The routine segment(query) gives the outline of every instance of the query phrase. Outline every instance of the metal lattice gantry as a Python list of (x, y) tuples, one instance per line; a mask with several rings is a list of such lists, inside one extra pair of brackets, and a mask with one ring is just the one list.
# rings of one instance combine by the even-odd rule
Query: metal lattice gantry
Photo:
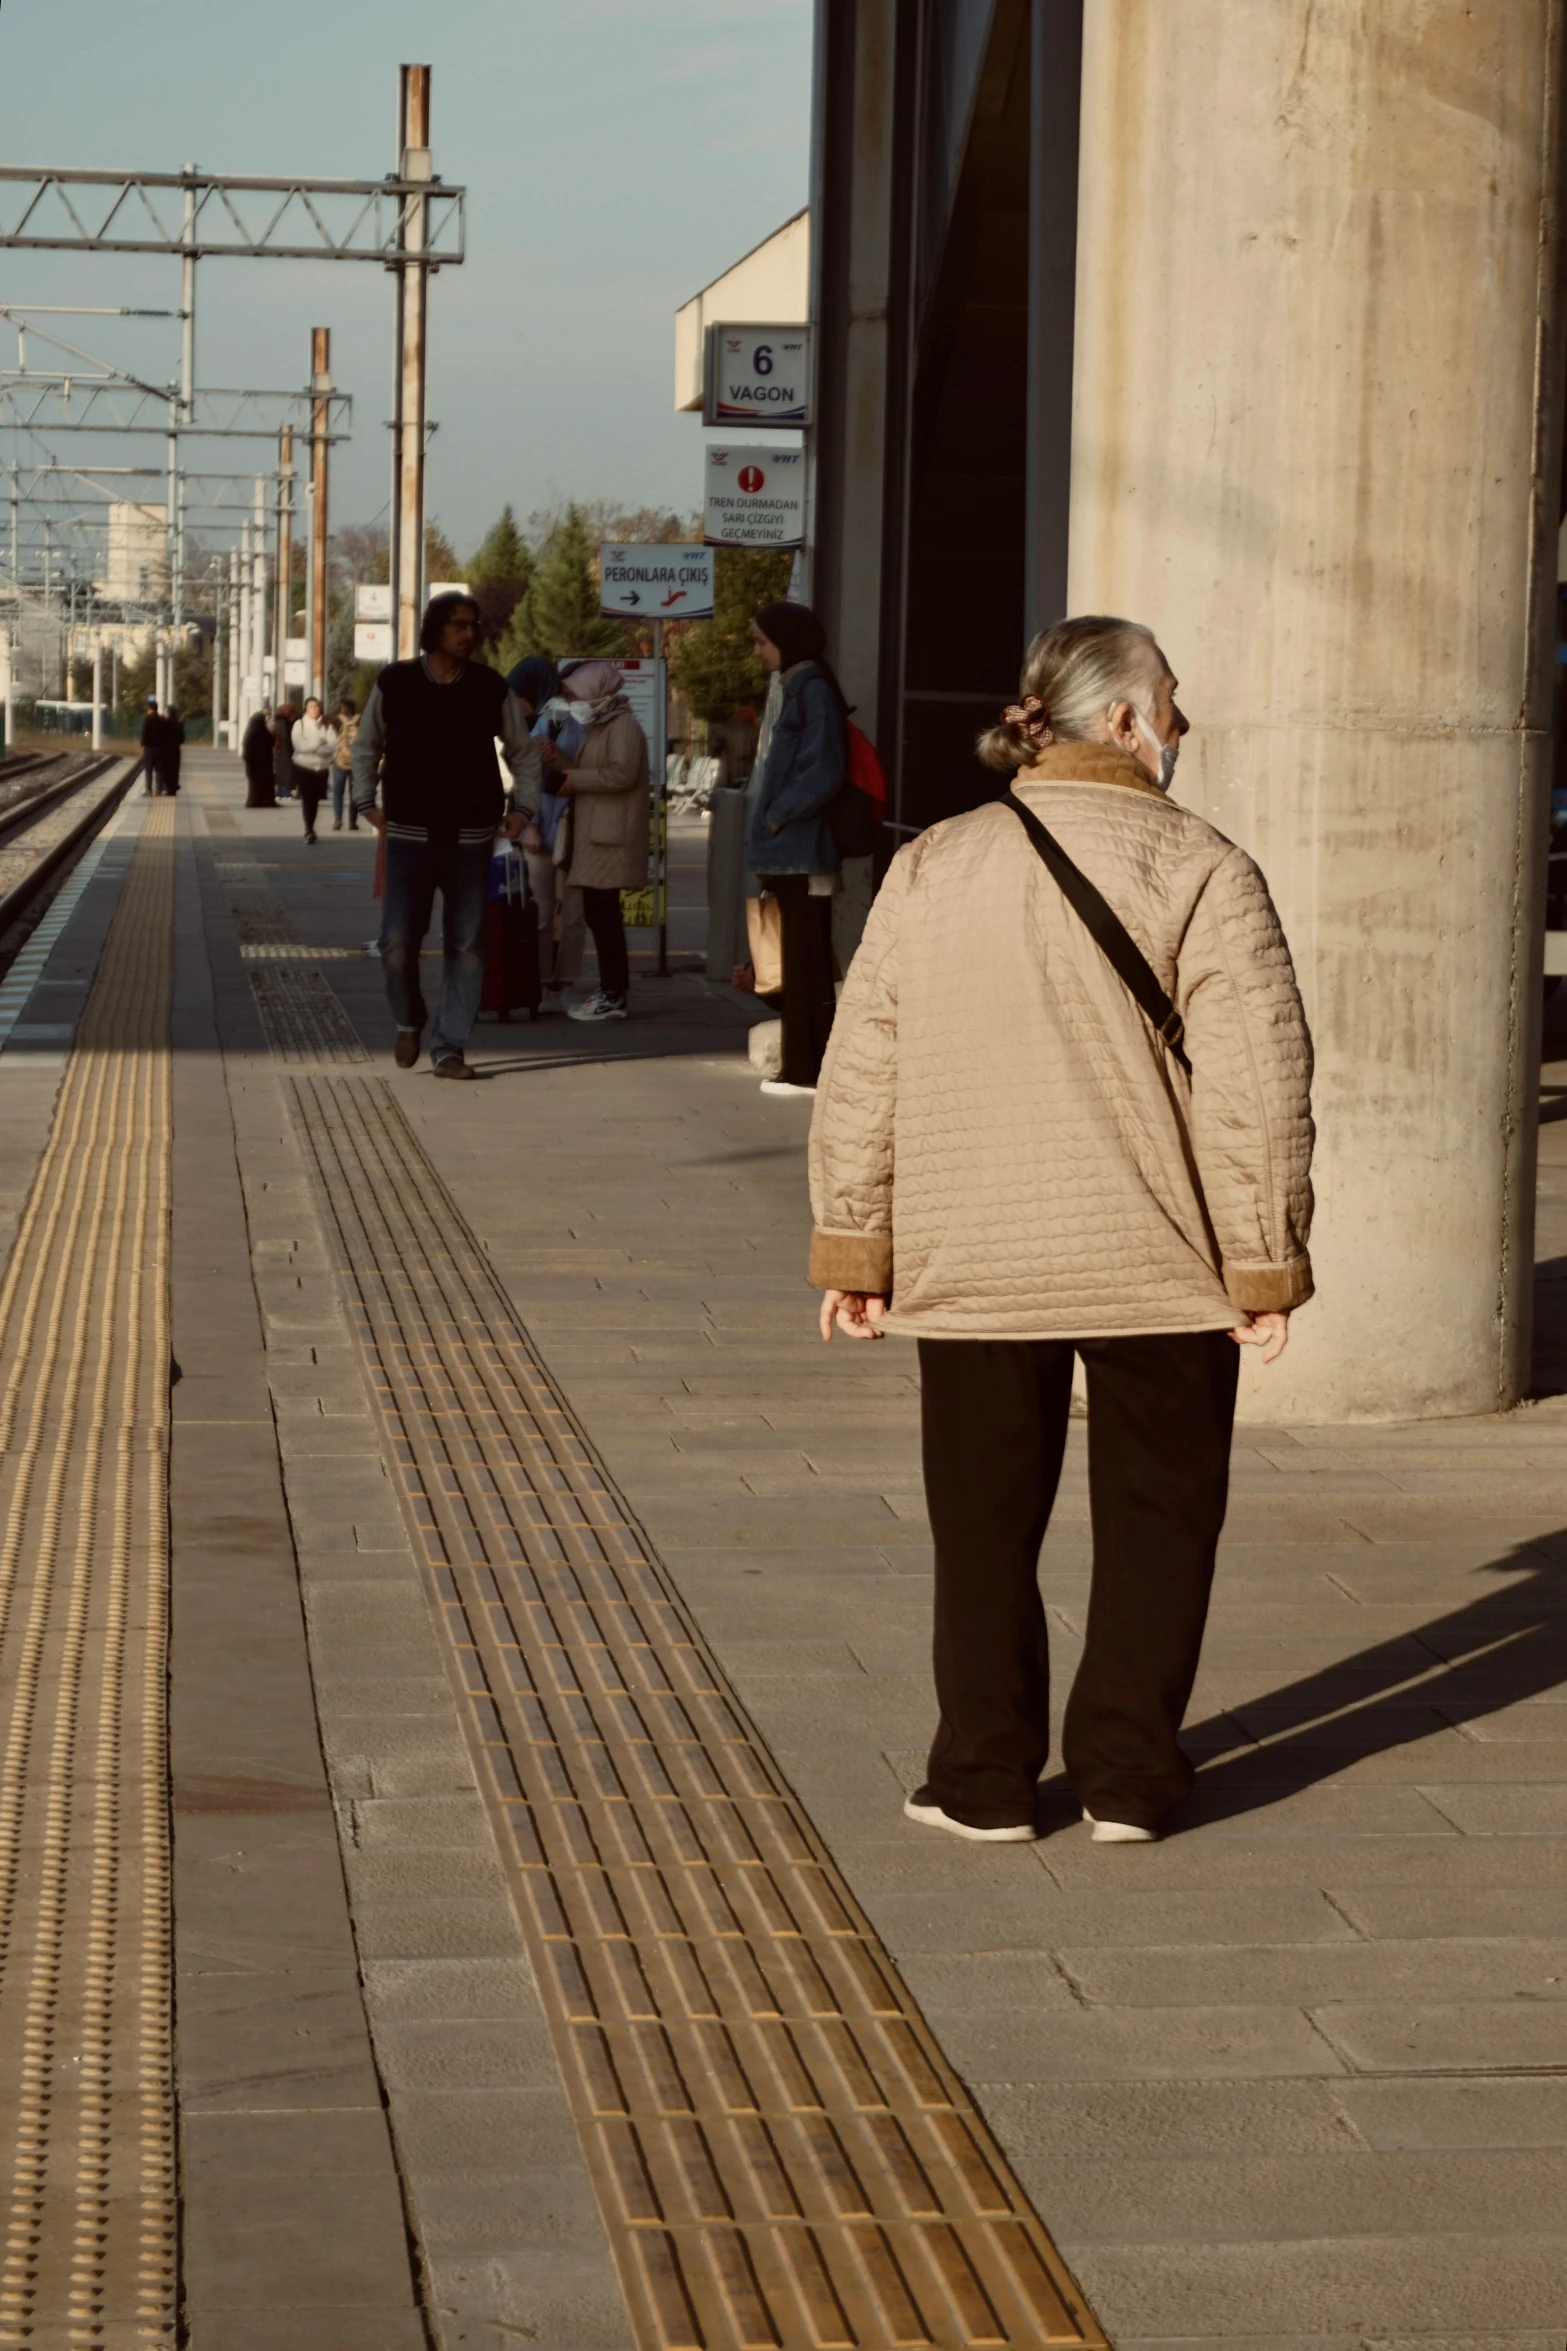
[[(330, 384), (328, 331), (314, 329), (309, 389), (297, 394), (207, 389), (196, 385), (196, 264), (212, 258), (367, 261), (392, 270), (396, 282), (398, 359), (392, 426), (391, 576), (396, 583), (398, 651), (412, 652), (422, 591), (428, 280), (438, 269), (464, 260), (466, 191), (436, 177), (430, 147), (430, 67), (401, 68), (396, 170), (381, 181), (229, 175), (186, 164), (177, 172), (125, 172), (86, 168), (0, 166), (0, 249), (162, 255), (181, 260), (181, 308), (182, 327), (179, 381), (162, 387), (91, 361), (79, 372), (57, 361), (49, 372), (0, 371), (0, 428), (23, 433), (147, 433), (166, 443), (168, 565), (174, 626), (182, 621), (185, 530), (179, 447), (185, 435), (279, 438), (277, 523), (280, 564), (285, 562), (291, 518), (294, 434), (308, 439), (308, 627), (311, 681), (321, 691), (325, 670), (327, 451), (348, 429), (350, 402)], [(251, 593), (265, 603), (264, 577), (251, 591), (238, 588), (264, 560), (259, 500), (230, 576), (231, 597)], [(275, 656), (281, 676), (287, 609), (280, 597)], [(245, 639), (258, 649), (266, 634), (258, 622)], [(26, 305), (0, 305), (10, 317)], [(45, 329), (43, 340), (69, 349)]]
[(0, 248), (173, 255), (197, 259), (217, 257), (373, 261), (394, 265), (416, 238), (428, 266), (462, 262), (465, 256), (465, 190), (432, 178), (391, 176), (379, 181), (229, 176), (190, 169), (171, 174), (5, 166), (0, 167)]
[[(158, 389), (123, 380), (0, 370), (0, 428), (42, 432), (101, 432), (272, 439), (288, 423), (308, 432), (317, 395), (306, 389), (297, 392), (194, 387), (185, 403), (177, 386)], [(351, 422), (351, 395), (335, 392), (324, 395), (329, 405), (328, 440), (345, 438)], [(170, 416), (171, 405), (187, 407), (189, 413)]]

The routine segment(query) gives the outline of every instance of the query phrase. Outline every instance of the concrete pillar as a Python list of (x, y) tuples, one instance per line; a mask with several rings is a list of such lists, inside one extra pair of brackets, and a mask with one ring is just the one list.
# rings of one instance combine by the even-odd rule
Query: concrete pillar
[(1095, 0), (1085, 13), (1070, 576), (1072, 610), (1122, 610), (1152, 625), (1168, 649), (1192, 723), (1176, 790), (1257, 856), (1273, 886), (1299, 967), (1318, 1048), (1318, 1299), (1300, 1316), (1283, 1364), (1247, 1378), (1246, 1411), (1301, 1420), (1438, 1416), (1503, 1408), (1527, 1390), (1537, 1038), (1561, 404), (1557, 221), (1561, 0), (1421, 0)]
[(815, 545), (811, 551), (812, 602), (827, 626), (834, 666), (867, 731), (877, 736), (895, 708), (884, 624), (889, 411), (896, 363), (893, 288), (899, 265), (895, 250), (898, 18), (895, 0), (816, 0), (816, 89), (812, 175), (811, 309), (816, 334), (813, 451)]

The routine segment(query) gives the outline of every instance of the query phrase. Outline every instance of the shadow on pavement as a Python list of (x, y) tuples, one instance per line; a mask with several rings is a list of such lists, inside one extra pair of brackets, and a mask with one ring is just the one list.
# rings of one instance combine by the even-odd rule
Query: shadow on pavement
[[(1198, 1786), (1172, 1825), (1172, 1834), (1266, 1807), (1281, 1798), (1340, 1775), (1353, 1764), (1557, 1691), (1567, 1679), (1567, 1530), (1518, 1547), (1474, 1572), (1478, 1576), (1531, 1571), (1501, 1591), (1483, 1592), (1471, 1603), (1226, 1713), (1187, 1725), (1181, 1740), (1199, 1766)], [(1432, 1674), (1422, 1649), (1445, 1662), (1445, 1670)]]

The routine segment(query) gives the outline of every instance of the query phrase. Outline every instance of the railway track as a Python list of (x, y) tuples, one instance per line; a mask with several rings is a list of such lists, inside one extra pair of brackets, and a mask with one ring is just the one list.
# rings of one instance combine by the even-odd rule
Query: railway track
[(135, 761), (119, 755), (66, 755), (56, 760), (40, 754), (23, 754), (0, 763), (0, 941), (29, 910), (54, 877), (117, 802), (137, 770)]

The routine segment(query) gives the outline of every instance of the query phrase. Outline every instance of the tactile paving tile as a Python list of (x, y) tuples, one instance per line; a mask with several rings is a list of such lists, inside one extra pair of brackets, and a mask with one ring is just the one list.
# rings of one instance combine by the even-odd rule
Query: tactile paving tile
[(264, 870), (254, 859), (215, 858), (215, 871), (227, 886), (229, 909), (249, 972), (251, 986), (270, 1050), (287, 1062), (356, 1063), (370, 1059), (323, 973), (311, 967), (323, 960), (358, 959), (360, 950), (313, 949), (302, 937), (283, 903), (266, 891)]
[(363, 1062), (370, 1058), (325, 977), (316, 969), (282, 962), (246, 966), (270, 1050), (287, 1062)]
[(165, 1687), (167, 1636), (168, 1267), (174, 804), (149, 808), (0, 1289), (0, 2037), (0, 2344), (129, 2346), (173, 2343), (177, 2295)]
[(321, 1077), (289, 1081), (393, 1468), (444, 1624), (469, 1726), (639, 2341), (660, 2351), (1105, 2343), (1027, 2198), (557, 1390), (382, 1081)]

